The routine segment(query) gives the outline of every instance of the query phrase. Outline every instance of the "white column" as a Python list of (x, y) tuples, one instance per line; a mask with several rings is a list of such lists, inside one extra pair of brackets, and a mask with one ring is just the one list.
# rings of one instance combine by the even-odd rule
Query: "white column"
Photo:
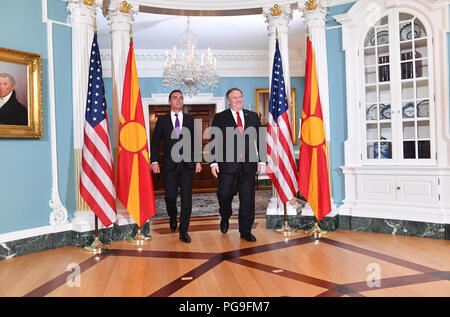
[(329, 105), (328, 69), (327, 60), (326, 34), (325, 26), (327, 10), (328, 0), (319, 0), (317, 8), (313, 10), (309, 10), (304, 6), (303, 2), (299, 3), (299, 7), (304, 16), (306, 25), (309, 30), (310, 38), (315, 54), (318, 82), (320, 99), (322, 108), (327, 143), (330, 141), (330, 128)]
[[(271, 86), (273, 62), (274, 58), (277, 36), (278, 36), (280, 52), (282, 60), (283, 71), (286, 87), (286, 91), (290, 91), (291, 86), (289, 60), (288, 37), (288, 25), (292, 18), (292, 11), (290, 6), (274, 6), (275, 7), (267, 8), (263, 8), (263, 15), (265, 16), (267, 25), (269, 40), (269, 87)], [(267, 215), (284, 215), (284, 206), (278, 203), (277, 193), (275, 189), (273, 189), (273, 196), (271, 199), (267, 208)], [(297, 215), (296, 206), (289, 203), (286, 204), (287, 210), (287, 215)], [(291, 101), (291, 97), (288, 93), (289, 104)]]
[[(113, 144), (114, 166), (117, 174), (117, 158), (119, 142), (119, 131), (123, 89), (125, 71), (130, 40), (130, 28), (134, 20), (134, 16), (138, 11), (139, 7), (138, 3), (131, 1), (127, 1), (111, 0), (108, 7), (104, 8), (104, 13), (109, 22), (111, 35), (112, 84), (112, 98), (113, 124)], [(117, 199), (118, 215), (117, 225), (134, 223), (133, 219), (120, 203)]]
[(86, 102), (88, 83), (89, 65), (90, 53), (94, 31), (94, 25), (96, 14), (96, 7), (102, 5), (102, 0), (98, 0), (91, 5), (86, 5), (84, 0), (70, 0), (68, 6), (72, 27), (72, 87), (73, 109), (73, 119), (75, 179), (76, 210), (72, 222), (74, 230), (79, 231), (85, 231), (94, 229), (94, 214), (82, 198), (79, 191), (79, 184), (82, 154)]
[[(290, 91), (291, 86), (290, 81), (289, 53), (288, 46), (288, 25), (292, 18), (292, 9), (288, 6), (278, 6), (278, 9), (274, 7), (270, 8), (263, 8), (263, 14), (266, 18), (269, 40), (269, 88), (271, 83), (272, 75), (273, 60), (275, 52), (276, 38), (278, 34), (280, 52), (283, 66), (283, 70), (286, 86), (286, 91)], [(288, 94), (289, 102), (291, 96)]]
[[(310, 1), (316, 5), (309, 7), (303, 2), (298, 2), (299, 9), (303, 14), (305, 19), (305, 23), (310, 36), (315, 56), (318, 85), (323, 117), (327, 150), (328, 170), (329, 174), (330, 188), (332, 192), (331, 165), (331, 151), (330, 147), (331, 143), (330, 120), (329, 86), (328, 79), (327, 47), (326, 44), (326, 30), (325, 25), (326, 21), (327, 9), (329, 0)], [(335, 214), (336, 206), (331, 195), (332, 210), (329, 216), (334, 216)], [(303, 209), (307, 214), (309, 208)]]

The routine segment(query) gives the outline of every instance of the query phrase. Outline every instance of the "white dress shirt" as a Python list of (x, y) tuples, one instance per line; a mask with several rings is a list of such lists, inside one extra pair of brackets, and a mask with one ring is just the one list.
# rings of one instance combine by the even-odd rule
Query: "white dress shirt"
[(11, 91), (8, 95), (4, 97), (0, 97), (0, 108), (9, 101), (9, 100), (11, 96), (13, 91)]
[[(183, 120), (183, 111), (181, 111), (178, 113), (178, 117), (180, 124), (180, 131), (181, 131)], [(173, 126), (175, 129), (175, 125), (176, 119), (175, 112), (171, 111), (170, 110), (171, 119)]]

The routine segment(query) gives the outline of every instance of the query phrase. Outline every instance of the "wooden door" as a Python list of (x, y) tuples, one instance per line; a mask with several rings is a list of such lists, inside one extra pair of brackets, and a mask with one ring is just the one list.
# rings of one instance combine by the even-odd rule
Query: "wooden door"
[[(204, 155), (202, 155), (203, 159), (202, 166), (203, 167), (202, 172), (198, 174), (194, 174), (193, 183), (193, 193), (202, 193), (215, 192), (217, 189), (217, 180), (212, 176), (209, 165), (204, 159)], [(196, 119), (202, 119), (202, 135), (207, 128), (211, 125), (215, 112), (215, 104), (209, 104), (205, 105), (184, 105), (184, 112), (190, 113)], [(163, 177), (163, 165), (164, 163), (162, 159), (164, 146), (162, 141), (158, 154), (158, 160), (161, 172), (160, 174), (152, 174), (155, 193), (156, 195), (160, 195), (164, 194)], [(154, 106), (149, 106), (149, 121), (150, 135), (152, 135), (155, 127), (156, 122), (159, 116), (166, 114), (170, 111), (170, 107), (167, 105), (158, 105)], [(210, 140), (208, 139), (202, 139), (202, 151), (205, 146)]]

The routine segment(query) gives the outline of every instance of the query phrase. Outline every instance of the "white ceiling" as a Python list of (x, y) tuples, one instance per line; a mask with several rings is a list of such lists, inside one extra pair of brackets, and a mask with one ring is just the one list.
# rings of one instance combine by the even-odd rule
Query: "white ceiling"
[[(209, 47), (214, 50), (263, 51), (269, 49), (267, 25), (262, 14), (256, 15), (222, 16), (194, 16), (190, 18), (192, 31), (198, 37), (198, 48), (203, 50)], [(179, 47), (181, 36), (186, 27), (187, 17), (176, 15), (167, 15), (141, 12), (135, 16), (133, 27), (133, 38), (135, 50), (170, 50), (175, 46)], [(293, 10), (293, 18), (289, 24), (289, 52), (304, 55), (305, 47), (305, 31), (304, 20), (301, 13), (297, 10)], [(111, 37), (107, 20), (99, 11), (97, 15), (98, 33), (98, 40), (101, 50), (109, 50), (111, 46)]]

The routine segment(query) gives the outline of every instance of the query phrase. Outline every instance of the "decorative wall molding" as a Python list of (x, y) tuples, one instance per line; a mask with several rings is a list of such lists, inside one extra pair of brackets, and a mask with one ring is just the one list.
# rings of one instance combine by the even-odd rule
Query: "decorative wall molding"
[[(242, 51), (220, 50), (215, 50), (214, 53), (217, 60), (217, 65), (219, 77), (269, 77), (269, 52), (261, 50), (259, 51)], [(161, 77), (163, 72), (164, 63), (166, 58), (166, 50), (135, 50), (136, 63), (139, 77)], [(289, 51), (290, 69), (291, 77), (304, 76), (305, 52), (300, 53)], [(112, 77), (112, 67), (111, 61), (112, 55), (110, 50), (101, 50), (101, 56), (103, 68), (103, 77)], [(197, 51), (198, 56), (202, 53), (206, 54), (207, 51)]]
[[(68, 213), (66, 208), (61, 201), (59, 193), (58, 170), (57, 142), (56, 119), (56, 115), (54, 69), (53, 40), (53, 24), (55, 21), (48, 19), (48, 11), (47, 0), (43, 0), (42, 3), (42, 22), (46, 24), (47, 30), (47, 41), (48, 63), (48, 74), (49, 96), (50, 127), (51, 150), (52, 182), (51, 197), (49, 203), (49, 207), (53, 209), (49, 217), (49, 223), (53, 226), (65, 226), (68, 222)], [(59, 25), (71, 26), (66, 24), (58, 22)]]
[[(221, 0), (197, 1), (181, 0), (140, 0), (140, 5), (143, 6), (171, 9), (197, 10), (202, 11), (229, 10), (236, 10), (245, 9), (260, 8), (264, 6), (272, 6), (275, 2), (272, 0), (262, 0), (258, 1), (250, 0), (229, 0), (225, 1)], [(296, 4), (297, 0), (281, 0), (276, 2), (280, 5), (287, 5)]]

